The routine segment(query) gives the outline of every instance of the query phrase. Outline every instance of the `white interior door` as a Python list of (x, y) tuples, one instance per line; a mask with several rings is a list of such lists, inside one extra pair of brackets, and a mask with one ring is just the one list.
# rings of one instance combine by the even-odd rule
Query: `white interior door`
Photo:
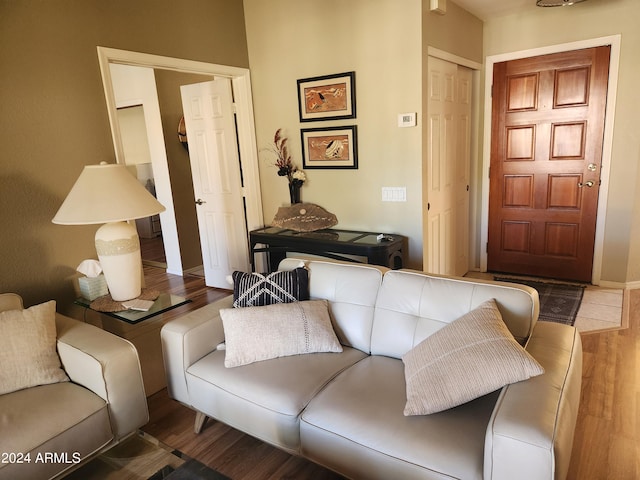
[(248, 244), (240, 163), (234, 118), (231, 81), (224, 77), (207, 82), (182, 86), (181, 91), (187, 134), (197, 214), (206, 284), (217, 288), (230, 288), (226, 279), (234, 270), (249, 271)]
[(432, 273), (452, 275), (463, 275), (468, 271), (469, 261), (469, 187), (470, 165), (472, 70), (435, 57), (428, 57), (429, 76), (428, 121), (427, 184), (427, 206), (425, 271)]

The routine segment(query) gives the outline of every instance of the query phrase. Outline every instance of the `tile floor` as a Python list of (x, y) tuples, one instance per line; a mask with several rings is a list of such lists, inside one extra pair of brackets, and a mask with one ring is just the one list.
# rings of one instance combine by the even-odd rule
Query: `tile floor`
[(623, 311), (625, 292), (621, 289), (615, 289), (592, 286), (588, 286), (585, 290), (581, 305), (577, 315), (575, 326), (581, 332), (586, 332), (620, 328), (623, 326), (623, 315), (628, 312)]
[[(576, 318), (575, 326), (581, 333), (585, 333), (626, 327), (627, 323), (625, 319), (628, 314), (628, 308), (625, 308), (625, 297), (627, 297), (624, 290), (600, 287), (591, 285), (586, 287), (579, 311)], [(493, 280), (494, 274), (489, 273), (469, 272), (467, 276), (473, 278), (477, 278)]]

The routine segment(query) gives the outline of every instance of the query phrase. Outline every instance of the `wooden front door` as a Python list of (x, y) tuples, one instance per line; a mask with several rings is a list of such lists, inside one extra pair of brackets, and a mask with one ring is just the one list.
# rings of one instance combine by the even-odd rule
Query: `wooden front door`
[(603, 140), (610, 48), (606, 46), (498, 63), (494, 67), (488, 246), (488, 270), (495, 271), (591, 282)]

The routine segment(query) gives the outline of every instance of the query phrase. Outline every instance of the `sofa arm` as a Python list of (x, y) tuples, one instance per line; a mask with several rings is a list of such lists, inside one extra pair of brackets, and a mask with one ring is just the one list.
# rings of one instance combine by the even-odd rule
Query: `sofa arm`
[(524, 479), (564, 479), (568, 471), (581, 392), (582, 368), (582, 346), (579, 333), (575, 328), (551, 322), (537, 322), (526, 349), (545, 368), (545, 374), (505, 387), (500, 394), (487, 429), (485, 445), (484, 478), (493, 480)]
[(187, 405), (191, 406), (186, 381), (186, 371), (194, 363), (216, 349), (218, 345), (224, 341), (224, 332), (219, 313), (219, 309), (232, 307), (233, 297), (229, 296), (186, 314), (165, 324), (161, 331), (161, 340), (167, 383), (168, 392), (171, 397)]
[(73, 319), (56, 313), (57, 346), (62, 365), (67, 374), (72, 381), (85, 387), (104, 399), (108, 405), (112, 430), (116, 441), (135, 431), (148, 422), (149, 416), (138, 355), (134, 346), (128, 341), (94, 326)]

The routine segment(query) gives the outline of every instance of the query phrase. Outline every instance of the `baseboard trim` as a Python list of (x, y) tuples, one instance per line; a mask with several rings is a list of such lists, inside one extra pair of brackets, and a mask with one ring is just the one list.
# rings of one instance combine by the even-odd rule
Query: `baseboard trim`
[(635, 289), (640, 288), (640, 281), (632, 282), (615, 282), (611, 281), (601, 280), (598, 286), (604, 288), (621, 289), (625, 290), (626, 289)]
[(184, 274), (189, 274), (193, 275), (193, 274), (197, 273), (201, 274), (199, 276), (203, 274), (204, 270), (203, 264), (199, 266), (197, 266), (187, 269), (184, 270)]

